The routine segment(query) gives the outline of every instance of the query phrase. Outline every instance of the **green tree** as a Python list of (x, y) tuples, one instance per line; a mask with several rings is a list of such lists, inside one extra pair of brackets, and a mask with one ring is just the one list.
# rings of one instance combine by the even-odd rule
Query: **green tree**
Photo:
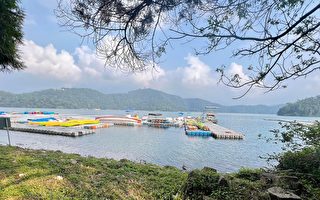
[(4, 71), (19, 70), (24, 68), (24, 65), (20, 58), (18, 47), (22, 42), (23, 35), (22, 28), (24, 16), (23, 12), (19, 6), (19, 2), (16, 0), (1, 0), (0, 3), (0, 71)]
[(277, 129), (272, 130), (274, 137), (269, 139), (269, 141), (272, 141), (276, 143), (280, 143), (279, 142), (284, 144), (283, 149), (283, 150), (296, 152), (301, 150), (306, 147), (313, 147), (320, 148), (320, 122), (315, 120), (314, 124), (306, 124), (295, 122), (284, 123), (282, 122), (278, 123), (281, 125), (281, 130)]
[(312, 178), (316, 180), (316, 188), (319, 188), (320, 178), (320, 122), (317, 121), (313, 124), (303, 124), (295, 122), (285, 123), (280, 123), (283, 129), (279, 130), (273, 130), (274, 136), (273, 138), (269, 138), (269, 141), (272, 141), (276, 143), (282, 143), (284, 152), (279, 154), (269, 155), (267, 158), (270, 160), (277, 160), (279, 164), (275, 167), (280, 170), (293, 170), (294, 173), (301, 173), (304, 178), (310, 181), (310, 177), (313, 182)]
[(175, 40), (201, 40), (204, 45), (201, 49), (196, 49), (196, 54), (208, 54), (229, 47), (234, 51), (233, 56), (250, 57), (255, 61), (247, 68), (251, 72), (247, 81), (238, 74), (228, 75), (224, 72), (224, 65), (216, 69), (221, 75), (221, 81), (227, 85), (238, 88), (246, 87), (248, 91), (253, 87), (260, 87), (272, 90), (282, 87), (285, 80), (304, 76), (319, 69), (320, 58), (320, 21), (319, 17), (320, 3), (314, 0), (180, 0), (138, 0), (134, 1), (120, 0), (60, 0), (59, 6), (56, 12), (61, 21), (62, 25), (82, 36), (91, 38), (96, 45), (98, 53), (107, 59), (108, 64), (127, 70), (144, 70), (147, 65), (157, 62), (162, 54), (166, 52), (166, 48)]

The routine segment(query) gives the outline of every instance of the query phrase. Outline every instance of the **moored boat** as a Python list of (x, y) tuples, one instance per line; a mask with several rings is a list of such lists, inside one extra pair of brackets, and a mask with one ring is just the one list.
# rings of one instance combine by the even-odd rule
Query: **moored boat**
[(138, 116), (133, 117), (129, 116), (120, 116), (108, 115), (106, 116), (102, 116), (94, 118), (102, 122), (111, 123), (115, 125), (125, 125), (132, 126), (141, 124), (141, 118), (140, 120)]

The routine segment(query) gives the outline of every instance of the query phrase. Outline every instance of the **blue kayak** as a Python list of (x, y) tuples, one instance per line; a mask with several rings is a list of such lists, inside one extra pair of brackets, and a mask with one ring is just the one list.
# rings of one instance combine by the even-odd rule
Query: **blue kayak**
[(57, 119), (53, 117), (48, 117), (50, 118), (45, 118), (33, 119), (29, 119), (29, 121), (34, 122), (45, 122), (52, 121), (56, 121)]

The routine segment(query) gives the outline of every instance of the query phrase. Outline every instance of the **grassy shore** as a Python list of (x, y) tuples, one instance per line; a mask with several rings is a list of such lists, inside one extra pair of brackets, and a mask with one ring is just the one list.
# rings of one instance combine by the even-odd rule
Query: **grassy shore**
[(14, 147), (10, 147), (0, 146), (0, 199), (169, 199), (178, 194), (182, 185), (187, 178), (187, 174), (173, 167), (164, 167), (148, 164), (138, 164), (125, 160), (117, 161), (109, 159), (99, 159), (91, 157), (83, 157), (73, 154), (65, 154), (60, 152), (48, 151), (31, 150)]
[[(126, 160), (117, 161), (110, 159), (105, 159), (89, 157), (84, 157), (74, 154), (67, 154), (57, 151), (48, 151), (24, 149), (16, 147), (0, 146), (0, 199), (270, 199), (267, 189), (276, 183), (269, 183), (263, 176), (264, 170), (253, 170), (243, 169), (236, 173), (230, 174), (219, 174), (214, 169), (208, 168), (186, 172), (173, 167), (163, 167), (150, 164), (142, 164), (136, 163)], [(312, 194), (305, 192), (306, 197), (312, 198), (318, 193)], [(289, 183), (285, 183), (289, 190)]]

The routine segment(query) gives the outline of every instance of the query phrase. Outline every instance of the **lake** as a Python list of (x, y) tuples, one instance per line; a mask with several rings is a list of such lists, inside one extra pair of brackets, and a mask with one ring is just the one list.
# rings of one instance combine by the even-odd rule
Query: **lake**
[[(265, 160), (258, 158), (261, 156), (280, 151), (281, 147), (278, 145), (267, 143), (263, 139), (258, 139), (258, 135), (267, 136), (272, 136), (271, 129), (280, 128), (277, 121), (264, 120), (266, 119), (312, 121), (320, 118), (290, 117), (271, 115), (245, 114), (227, 113), (217, 113), (218, 124), (223, 126), (245, 134), (244, 140), (217, 140), (213, 138), (189, 137), (185, 135), (183, 128), (176, 128), (162, 129), (146, 127), (112, 127), (105, 129), (98, 129), (95, 134), (75, 138), (28, 133), (14, 132), (10, 132), (12, 144), (16, 146), (38, 149), (58, 150), (69, 153), (75, 153), (88, 156), (112, 158), (118, 160), (123, 158), (138, 162), (143, 161), (160, 165), (168, 165), (180, 168), (184, 165), (189, 170), (206, 166), (214, 168), (221, 172), (232, 172), (237, 170), (242, 167), (259, 168), (268, 166)], [(46, 109), (67, 115), (81, 115), (96, 116), (110, 114), (125, 114), (125, 111), (105, 110), (76, 110)], [(4, 145), (7, 144), (7, 136), (6, 131), (0, 130), (0, 144)], [(1, 111), (32, 111), (32, 109), (10, 108), (0, 108)], [(161, 112), (165, 116), (178, 116), (178, 112)], [(140, 116), (147, 113), (147, 111), (136, 111)], [(184, 114), (196, 116), (201, 113), (188, 113)]]

